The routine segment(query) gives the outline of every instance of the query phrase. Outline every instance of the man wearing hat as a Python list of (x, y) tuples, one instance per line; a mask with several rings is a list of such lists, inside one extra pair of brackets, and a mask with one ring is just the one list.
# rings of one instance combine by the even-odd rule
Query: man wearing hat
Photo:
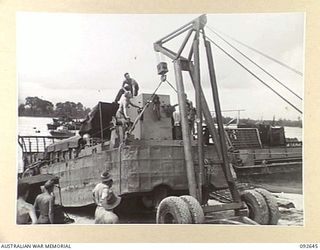
[(54, 208), (55, 198), (53, 194), (54, 186), (54, 181), (52, 180), (48, 180), (44, 185), (44, 192), (40, 194), (36, 197), (34, 205), (35, 209), (35, 210), (40, 212), (40, 215), (37, 222), (39, 224), (53, 224), (54, 222)]
[(115, 224), (119, 222), (119, 220), (118, 216), (114, 213), (113, 214), (113, 209), (119, 205), (121, 200), (121, 197), (115, 195), (113, 192), (111, 188), (113, 183), (111, 176), (108, 172), (104, 172), (101, 176), (101, 183), (97, 184), (95, 188), (93, 190), (93, 197), (94, 201), (97, 206), (95, 213), (95, 224)]

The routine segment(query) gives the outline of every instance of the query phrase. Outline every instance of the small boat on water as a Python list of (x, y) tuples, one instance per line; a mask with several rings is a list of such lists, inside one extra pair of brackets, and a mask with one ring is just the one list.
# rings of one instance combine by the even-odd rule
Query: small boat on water
[(50, 133), (52, 136), (59, 137), (59, 136), (64, 137), (70, 137), (75, 135), (77, 133), (70, 131), (67, 127), (63, 126), (58, 128), (56, 129), (58, 130), (51, 130)]
[(55, 130), (60, 126), (62, 125), (61, 121), (57, 118), (52, 118), (53, 122), (52, 123), (48, 123), (47, 126), (48, 130)]
[(53, 122), (52, 123), (48, 123), (47, 126), (48, 130), (56, 130), (58, 127), (63, 126), (65, 127), (69, 130), (79, 130), (81, 126), (81, 121), (80, 119), (62, 118), (53, 118)]

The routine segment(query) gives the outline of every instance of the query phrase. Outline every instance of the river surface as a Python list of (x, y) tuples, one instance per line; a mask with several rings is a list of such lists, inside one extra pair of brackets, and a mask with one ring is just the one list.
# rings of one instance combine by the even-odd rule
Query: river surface
[[(275, 194), (280, 200), (285, 201), (289, 203), (291, 202), (293, 206), (287, 208), (283, 207), (280, 207), (281, 217), (278, 224), (284, 226), (303, 226), (303, 194), (285, 193), (281, 193), (279, 194)], [(18, 135), (23, 136), (37, 136), (50, 136), (50, 132), (47, 128), (47, 124), (52, 122), (52, 118), (42, 117), (18, 117)], [(68, 212), (69, 216), (75, 220), (75, 224), (94, 224), (94, 210), (78, 210), (76, 211), (72, 210)], [(155, 223), (155, 214), (142, 214), (137, 216), (134, 220), (127, 218), (120, 218), (120, 223)], [(291, 138), (296, 138), (300, 141), (304, 140), (303, 139), (303, 132), (302, 128), (294, 127), (285, 127), (285, 131), (286, 137)]]
[(18, 117), (18, 134), (21, 136), (51, 136), (49, 131), (47, 127), (47, 124), (53, 122), (52, 118), (42, 117)]
[[(47, 129), (47, 125), (48, 123), (52, 123), (52, 118), (44, 117), (18, 117), (18, 134), (21, 136), (29, 136), (33, 135), (46, 136), (50, 136), (49, 130)], [(285, 129), (285, 133), (286, 137), (291, 138), (296, 138), (300, 141), (304, 140), (303, 139), (303, 132), (302, 128), (296, 127), (284, 127)]]

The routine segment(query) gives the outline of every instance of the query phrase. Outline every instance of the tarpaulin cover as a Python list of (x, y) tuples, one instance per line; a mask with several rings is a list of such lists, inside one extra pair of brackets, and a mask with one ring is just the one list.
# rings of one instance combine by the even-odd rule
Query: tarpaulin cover
[(99, 102), (92, 110), (87, 116), (85, 120), (82, 123), (79, 133), (81, 136), (85, 134), (89, 134), (91, 137), (96, 138), (101, 138), (101, 133), (100, 114), (101, 112), (102, 120), (103, 134), (103, 138), (109, 140), (111, 132), (109, 128), (111, 120), (113, 115), (114, 117), (116, 113), (119, 105), (116, 103), (111, 103)]
[(82, 137), (78, 135), (65, 139), (62, 140), (49, 145), (47, 148), (47, 152), (58, 151), (66, 151), (70, 148), (77, 148), (79, 145), (79, 141)]

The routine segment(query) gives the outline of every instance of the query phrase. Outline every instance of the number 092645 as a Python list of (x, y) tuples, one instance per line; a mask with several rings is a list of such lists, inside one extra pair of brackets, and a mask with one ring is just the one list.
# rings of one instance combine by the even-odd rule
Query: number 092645
[(301, 247), (299, 248), (306, 249), (317, 249), (318, 248), (318, 244), (313, 244), (303, 243), (299, 245)]

